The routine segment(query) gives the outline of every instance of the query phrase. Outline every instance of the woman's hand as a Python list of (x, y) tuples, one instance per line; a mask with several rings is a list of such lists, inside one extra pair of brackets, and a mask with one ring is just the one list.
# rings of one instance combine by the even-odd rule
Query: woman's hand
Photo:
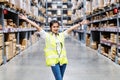
[(22, 14), (20, 14), (19, 17), (20, 19), (27, 20), (27, 16), (25, 16)]

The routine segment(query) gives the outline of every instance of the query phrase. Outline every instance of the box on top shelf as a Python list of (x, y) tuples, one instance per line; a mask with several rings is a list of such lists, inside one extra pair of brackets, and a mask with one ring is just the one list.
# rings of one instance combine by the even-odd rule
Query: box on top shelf
[(104, 6), (109, 6), (110, 5), (110, 1), (112, 0), (104, 0)]
[(38, 4), (38, 0), (31, 0), (36, 4)]
[(100, 10), (101, 9), (104, 7), (104, 0), (98, 0), (98, 4)]
[(30, 14), (31, 13), (30, 8), (31, 10), (31, 5), (29, 0), (15, 0), (15, 4), (18, 9), (19, 10), (23, 10), (28, 14)]
[(92, 5), (92, 10), (97, 10), (99, 6), (98, 4), (98, 0), (93, 0)]
[(92, 3), (90, 1), (86, 1), (85, 8), (86, 11), (85, 12), (87, 15), (91, 13), (92, 11)]
[(120, 0), (111, 0), (111, 4), (116, 4), (114, 3), (120, 2)]
[(62, 0), (63, 2), (67, 2), (69, 0)]
[(0, 2), (7, 2), (8, 4), (9, 0), (0, 0)]
[(10, 3), (15, 5), (15, 3), (16, 5), (15, 0), (9, 0)]
[(52, 2), (52, 0), (47, 0), (47, 2)]

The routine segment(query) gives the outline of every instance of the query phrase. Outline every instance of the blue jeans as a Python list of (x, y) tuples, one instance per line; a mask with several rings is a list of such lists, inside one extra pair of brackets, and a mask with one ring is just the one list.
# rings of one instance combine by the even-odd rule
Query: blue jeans
[(62, 65), (60, 65), (59, 63), (54, 66), (51, 66), (51, 68), (56, 80), (63, 80), (64, 73), (66, 68), (66, 64)]

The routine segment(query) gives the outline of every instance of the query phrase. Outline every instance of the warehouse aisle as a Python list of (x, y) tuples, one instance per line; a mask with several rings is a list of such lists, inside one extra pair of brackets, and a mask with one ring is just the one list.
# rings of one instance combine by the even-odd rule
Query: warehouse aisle
[[(89, 48), (85, 47), (79, 43), (74, 40), (68, 39), (66, 41), (66, 45), (69, 62), (69, 64), (68, 64), (64, 78), (64, 80), (120, 80), (120, 66), (117, 65), (108, 59), (101, 55), (97, 54), (97, 52)], [(44, 43), (41, 39), (40, 41), (20, 54), (18, 55), (6, 64), (1, 66), (0, 67), (0, 80), (55, 80), (52, 78), (54, 78), (52, 73), (50, 69), (50, 67), (46, 67), (45, 62), (45, 60), (43, 52)]]

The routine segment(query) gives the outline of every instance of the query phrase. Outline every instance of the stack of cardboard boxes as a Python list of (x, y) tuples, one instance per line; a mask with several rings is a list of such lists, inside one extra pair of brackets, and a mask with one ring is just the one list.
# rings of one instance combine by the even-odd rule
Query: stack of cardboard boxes
[(2, 50), (3, 46), (3, 34), (0, 34), (0, 65), (3, 61), (2, 57), (3, 53), (3, 48)]
[(115, 57), (116, 57), (117, 50), (115, 45), (113, 45), (112, 47), (111, 45), (111, 50), (108, 55), (108, 59), (109, 58), (113, 61), (115, 61)]
[(110, 42), (115, 43), (117, 43), (117, 34), (111, 33), (110, 36)]

